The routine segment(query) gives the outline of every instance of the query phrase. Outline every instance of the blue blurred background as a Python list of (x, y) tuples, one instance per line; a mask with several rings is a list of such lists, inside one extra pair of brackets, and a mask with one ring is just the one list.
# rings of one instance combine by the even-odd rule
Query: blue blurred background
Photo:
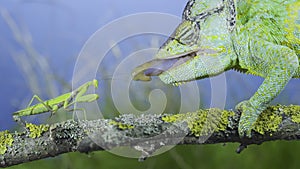
[(77, 57), (84, 44), (91, 35), (100, 28), (112, 21), (120, 17), (141, 12), (161, 12), (173, 14), (180, 16), (183, 7), (185, 2), (181, 1), (180, 5), (169, 5), (173, 1), (163, 1), (143, 2), (134, 0), (124, 1), (105, 1), (107, 0), (83, 2), (85, 1), (58, 1), (48, 0), (44, 1), (26, 0), (0, 1), (0, 26), (1, 30), (0, 35), (0, 70), (0, 77), (2, 80), (0, 92), (1, 92), (1, 120), (0, 127), (2, 130), (11, 128), (13, 124), (11, 113), (26, 106), (33, 94), (39, 94), (43, 98), (50, 98), (58, 95), (61, 91), (62, 84), (67, 84), (71, 81), (74, 65)]
[[(18, 125), (11, 119), (13, 112), (26, 107), (33, 94), (37, 94), (46, 99), (54, 97), (71, 89), (71, 79), (76, 59), (84, 44), (95, 31), (112, 21), (120, 17), (141, 12), (158, 12), (171, 14), (180, 17), (187, 0), (155, 0), (149, 1), (129, 0), (125, 1), (115, 0), (104, 0), (76, 1), (66, 0), (62, 1), (54, 0), (1, 0), (0, 5), (0, 104), (1, 111), (0, 130), (12, 129)], [(262, 145), (246, 151), (241, 155), (234, 154), (234, 149), (237, 145), (230, 145), (223, 149), (222, 145), (194, 147), (182, 146), (167, 153), (149, 160), (144, 163), (137, 163), (135, 159), (131, 160), (113, 156), (109, 154), (99, 154), (104, 159), (114, 159), (120, 161), (120, 166), (101, 163), (102, 167), (118, 168), (124, 164), (137, 168), (157, 168), (165, 165), (180, 168), (236, 168), (254, 165), (261, 160), (261, 164), (255, 168), (265, 168), (266, 166), (279, 167), (286, 161), (292, 168), (297, 166), (297, 151), (290, 151), (296, 147), (300, 148), (298, 143), (271, 143), (266, 146)], [(264, 79), (249, 75), (243, 75), (230, 70), (226, 75), (227, 85), (226, 108), (231, 109), (237, 103), (250, 97)], [(123, 51), (130, 52), (127, 47), (136, 48), (151, 47), (151, 40), (158, 39), (157, 47), (165, 41), (166, 37), (149, 36), (145, 35), (122, 42), (127, 44), (120, 45), (121, 56), (119, 61), (126, 57)], [(271, 104), (300, 104), (298, 79), (293, 79), (286, 88)], [(201, 106), (205, 108), (210, 107), (210, 85), (208, 79), (198, 81), (201, 94)], [(98, 77), (102, 77), (100, 87), (107, 98), (103, 99), (104, 110), (110, 112), (115, 111), (106, 89), (110, 85), (104, 83), (113, 72), (110, 72)], [(61, 168), (80, 168), (81, 164), (71, 165), (71, 159), (76, 159), (75, 155), (71, 154), (56, 158), (52, 162), (57, 161), (61, 162)], [(171, 90), (169, 111), (174, 111), (173, 108), (179, 100), (171, 96), (177, 95), (179, 90), (174, 87), (165, 86), (155, 79), (164, 90)], [(93, 165), (100, 166), (95, 155), (81, 158), (83, 165), (87, 163), (91, 164), (90, 168), (94, 168)], [(140, 106), (140, 109), (147, 109), (147, 97), (147, 93), (133, 99), (138, 103), (140, 99), (146, 106)], [(145, 85), (144, 90), (152, 89), (152, 84), (138, 82), (139, 85)], [(41, 166), (44, 162), (35, 162), (31, 166)], [(50, 169), (53, 165), (46, 164)], [(112, 52), (107, 55), (117, 55)], [(106, 117), (112, 117), (117, 114), (110, 115)], [(181, 155), (185, 153), (192, 156)], [(197, 162), (198, 158), (203, 160)]]

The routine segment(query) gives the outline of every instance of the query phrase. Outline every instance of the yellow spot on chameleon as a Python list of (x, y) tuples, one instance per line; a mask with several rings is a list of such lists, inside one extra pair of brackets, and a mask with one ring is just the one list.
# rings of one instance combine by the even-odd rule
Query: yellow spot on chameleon
[[(292, 4), (288, 5), (286, 10), (288, 11), (288, 18), (284, 21), (286, 25), (285, 29), (287, 32), (286, 38), (287, 38), (289, 43), (297, 44), (300, 45), (300, 41), (299, 37), (296, 37), (295, 33), (300, 31), (300, 24), (296, 22), (299, 21), (299, 13), (300, 1), (296, 1), (298, 2), (290, 3)], [(289, 44), (287, 45), (292, 48), (294, 48)], [(300, 51), (297, 51), (298, 54)]]

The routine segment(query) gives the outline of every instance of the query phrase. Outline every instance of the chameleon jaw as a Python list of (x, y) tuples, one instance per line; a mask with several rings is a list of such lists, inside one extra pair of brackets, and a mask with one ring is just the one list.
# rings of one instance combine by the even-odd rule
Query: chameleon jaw
[[(171, 69), (175, 68), (187, 62), (192, 60), (196, 57), (200, 57), (202, 55), (206, 55), (217, 54), (218, 52), (217, 50), (209, 49), (199, 49), (198, 47), (198, 49), (187, 52), (185, 52), (181, 54), (171, 56), (164, 58), (160, 58), (154, 59), (143, 64), (135, 68), (132, 73), (133, 80), (140, 81), (151, 81), (151, 76), (158, 76), (162, 75), (166, 73)], [(187, 80), (177, 81), (171, 80), (166, 84), (169, 84), (178, 85), (178, 84), (190, 81), (191, 80)]]

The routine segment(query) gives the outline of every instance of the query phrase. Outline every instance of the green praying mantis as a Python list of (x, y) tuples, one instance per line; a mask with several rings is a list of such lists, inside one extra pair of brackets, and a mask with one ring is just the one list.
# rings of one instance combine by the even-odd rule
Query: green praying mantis
[[(70, 111), (79, 110), (84, 111), (84, 109), (69, 109), (69, 108), (77, 103), (86, 102), (92, 102), (98, 99), (100, 95), (96, 94), (85, 94), (90, 86), (95, 86), (93, 87), (98, 88), (98, 82), (95, 78), (94, 80), (87, 82), (71, 92), (63, 94), (55, 98), (49, 100), (43, 101), (39, 96), (35, 95), (34, 95), (26, 108), (13, 113), (13, 119), (17, 122), (21, 122), (21, 117), (24, 116), (34, 115), (43, 113), (47, 112), (51, 112), (51, 115), (55, 114), (59, 109), (63, 108), (68, 111)], [(31, 105), (34, 100), (35, 99), (40, 102), (36, 104), (35, 105)]]

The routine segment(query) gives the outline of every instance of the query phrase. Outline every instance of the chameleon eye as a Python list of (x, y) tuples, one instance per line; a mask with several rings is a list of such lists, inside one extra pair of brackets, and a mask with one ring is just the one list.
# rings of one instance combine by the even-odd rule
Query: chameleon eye
[(184, 21), (179, 25), (178, 30), (180, 30), (176, 32), (175, 39), (180, 43), (184, 45), (188, 45), (191, 46), (196, 44), (200, 36), (200, 27), (198, 23), (197, 22), (189, 21)]

